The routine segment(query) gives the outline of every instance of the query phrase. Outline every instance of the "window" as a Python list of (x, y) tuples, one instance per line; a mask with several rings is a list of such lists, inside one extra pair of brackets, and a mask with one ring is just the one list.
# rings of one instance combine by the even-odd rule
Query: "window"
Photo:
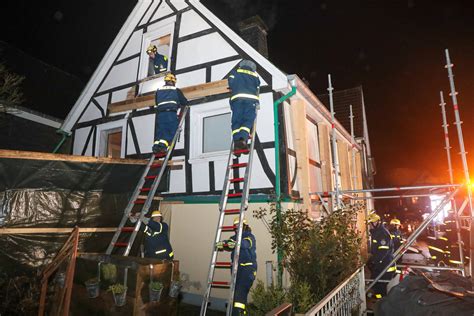
[(229, 113), (222, 114), (205, 117), (203, 119), (202, 147), (202, 153), (207, 153), (220, 151), (229, 150), (231, 141), (231, 130), (230, 128), (231, 114)]
[[(166, 62), (167, 66), (165, 71), (169, 70), (169, 64), (170, 40), (171, 36), (172, 35), (168, 34), (164, 36), (162, 36), (151, 41), (149, 45), (153, 45), (157, 47), (157, 53), (163, 56), (166, 60)], [(155, 69), (154, 65), (154, 61), (153, 59), (149, 57), (148, 60), (148, 64), (147, 77), (152, 76), (156, 75), (154, 74), (160, 74), (159, 69)]]

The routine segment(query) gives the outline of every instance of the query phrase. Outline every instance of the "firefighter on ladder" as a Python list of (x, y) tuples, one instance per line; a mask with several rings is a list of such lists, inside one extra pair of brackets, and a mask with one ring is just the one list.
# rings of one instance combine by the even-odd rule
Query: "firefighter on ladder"
[(146, 51), (146, 52), (152, 61), (153, 63), (153, 70), (155, 74), (163, 73), (163, 72), (167, 71), (168, 63), (168, 59), (166, 56), (162, 55), (157, 52), (157, 47), (154, 45), (150, 44)]
[(178, 126), (178, 117), (177, 113), (179, 108), (183, 109), (183, 107), (187, 105), (188, 101), (179, 88), (175, 86), (177, 80), (174, 74), (169, 73), (164, 77), (165, 85), (157, 89), (156, 94), (156, 99), (155, 138), (153, 147), (153, 151), (155, 154), (160, 153), (166, 153), (174, 136), (176, 133)]
[[(247, 315), (246, 305), (247, 303), (247, 297), (256, 276), (257, 267), (256, 248), (256, 240), (254, 235), (252, 234), (251, 229), (245, 218), (243, 221), (243, 227), (239, 259), (235, 288), (233, 304), (232, 315)], [(237, 238), (237, 231), (239, 223), (239, 218), (238, 216), (233, 220), (235, 235), (228, 240), (218, 242), (216, 246), (220, 250), (231, 251), (231, 260), (234, 261), (234, 254)]]
[(234, 150), (239, 150), (248, 149), (247, 141), (256, 117), (256, 111), (259, 104), (259, 94), (260, 80), (258, 75), (256, 72), (256, 65), (253, 61), (247, 60), (242, 60), (239, 64), (238, 68), (232, 71), (228, 78), (228, 84), (231, 92), (230, 105), (232, 112), (231, 126), (232, 130), (232, 135), (234, 143)]
[[(392, 238), (388, 230), (386, 229), (381, 221), (380, 216), (373, 212), (368, 215), (367, 220), (370, 226), (371, 246), (370, 253), (371, 255), (368, 262), (368, 267), (371, 272), (371, 277), (374, 279), (381, 273), (392, 260), (393, 258), (394, 247)], [(376, 299), (379, 299), (386, 294), (386, 289), (387, 283), (378, 282), (373, 286), (373, 291)], [(392, 266), (387, 269), (380, 280), (384, 280), (387, 281), (392, 279), (396, 270), (396, 266)]]

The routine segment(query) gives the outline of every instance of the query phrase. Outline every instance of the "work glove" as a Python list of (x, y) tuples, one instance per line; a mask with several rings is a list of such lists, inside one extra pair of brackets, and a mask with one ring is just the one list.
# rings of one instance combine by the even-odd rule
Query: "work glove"
[(224, 241), (220, 241), (216, 243), (216, 248), (219, 250), (223, 250), (224, 248)]
[(227, 247), (230, 249), (234, 249), (236, 244), (236, 242), (232, 240), (228, 240), (227, 243)]

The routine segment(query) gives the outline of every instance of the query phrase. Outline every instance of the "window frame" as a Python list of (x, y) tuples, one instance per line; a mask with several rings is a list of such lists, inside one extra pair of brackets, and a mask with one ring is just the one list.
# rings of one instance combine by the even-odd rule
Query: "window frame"
[(108, 134), (112, 131), (120, 129), (122, 133), (120, 154), (120, 158), (125, 158), (126, 142), (127, 128), (126, 124), (126, 120), (121, 120), (119, 121), (109, 122), (101, 125), (97, 125), (96, 140), (95, 157), (107, 157), (108, 138)]
[[(229, 137), (229, 148), (225, 150), (206, 153), (203, 152), (204, 134), (204, 118), (225, 114), (232, 114), (227, 99), (221, 100), (205, 104), (193, 106), (190, 113), (190, 148), (189, 163), (198, 163), (221, 160), (226, 160), (229, 154), (231, 141), (231, 137)], [(231, 126), (229, 124), (229, 134), (231, 130)]]

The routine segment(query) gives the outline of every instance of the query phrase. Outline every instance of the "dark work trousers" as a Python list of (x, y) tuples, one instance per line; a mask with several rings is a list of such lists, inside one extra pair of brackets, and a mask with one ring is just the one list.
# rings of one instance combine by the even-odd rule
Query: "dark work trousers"
[[(374, 279), (377, 277), (390, 262), (393, 258), (392, 256), (387, 256), (383, 261), (382, 259), (382, 263), (377, 262), (372, 265), (371, 265), (370, 269), (371, 273), (371, 278)], [(388, 283), (384, 282), (378, 282), (373, 286), (373, 290), (374, 294), (380, 294), (381, 296), (385, 296)], [(385, 272), (383, 276), (382, 276), (380, 280), (385, 280), (389, 281), (390, 280), (394, 277), (395, 271), (391, 271), (389, 272)]]
[(155, 119), (155, 142), (162, 141), (157, 145), (167, 147), (171, 145), (171, 142), (176, 132), (178, 127), (178, 123), (177, 112), (173, 111), (165, 111), (161, 112), (157, 112)]
[(232, 312), (233, 316), (243, 315), (247, 314), (246, 310), (248, 294), (250, 290), (255, 279), (256, 272), (253, 266), (239, 266), (237, 274), (234, 296), (234, 302)]
[(258, 103), (254, 100), (250, 99), (238, 98), (230, 103), (232, 114), (231, 124), (232, 130), (233, 140), (236, 141), (240, 139), (247, 140), (249, 136), (250, 130), (252, 129), (256, 115), (256, 107)]

